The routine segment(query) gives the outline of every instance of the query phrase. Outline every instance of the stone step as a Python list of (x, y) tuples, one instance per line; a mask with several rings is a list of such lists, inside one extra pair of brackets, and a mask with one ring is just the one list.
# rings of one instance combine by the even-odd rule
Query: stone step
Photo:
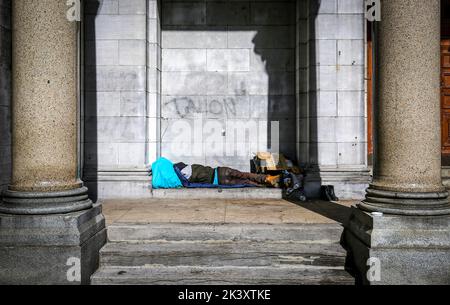
[(99, 285), (209, 285), (301, 285), (354, 284), (354, 279), (341, 267), (294, 266), (288, 266), (279, 267), (270, 266), (258, 267), (239, 267), (235, 266), (231, 267), (206, 267), (176, 266), (172, 267), (162, 266), (126, 267), (101, 267), (92, 277), (92, 285)]
[(226, 242), (162, 242), (140, 243), (108, 243), (101, 251), (101, 266), (138, 266), (153, 265), (176, 266), (291, 266), (301, 266), (305, 265), (335, 267), (344, 266), (346, 253), (342, 247), (338, 244), (302, 243), (284, 242), (249, 242), (243, 241), (235, 242), (230, 241)]
[(185, 198), (194, 199), (282, 199), (282, 190), (275, 188), (250, 188), (228, 189), (190, 189), (185, 188), (181, 189), (156, 189), (152, 190), (152, 197), (158, 199), (187, 199)]
[(446, 179), (450, 178), (450, 167), (446, 166), (443, 166), (441, 170), (441, 174), (442, 178), (448, 178)]
[(234, 241), (244, 240), (253, 241), (279, 241), (323, 243), (339, 243), (343, 229), (341, 225), (336, 223), (332, 224), (245, 224), (236, 223), (216, 224), (192, 223), (164, 223), (136, 224), (130, 223), (128, 224), (113, 224), (108, 227), (108, 239), (112, 242), (131, 242), (154, 241), (205, 241), (209, 240)]

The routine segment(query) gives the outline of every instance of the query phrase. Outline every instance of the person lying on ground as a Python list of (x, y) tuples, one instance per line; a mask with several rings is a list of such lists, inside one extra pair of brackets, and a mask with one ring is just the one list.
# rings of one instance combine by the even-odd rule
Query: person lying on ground
[(173, 165), (178, 168), (185, 178), (189, 180), (190, 183), (199, 183), (221, 185), (249, 185), (261, 187), (266, 186), (278, 187), (279, 185), (280, 175), (274, 176), (270, 175), (256, 174), (241, 171), (227, 167), (220, 167), (214, 168), (197, 164), (189, 165), (181, 162)]

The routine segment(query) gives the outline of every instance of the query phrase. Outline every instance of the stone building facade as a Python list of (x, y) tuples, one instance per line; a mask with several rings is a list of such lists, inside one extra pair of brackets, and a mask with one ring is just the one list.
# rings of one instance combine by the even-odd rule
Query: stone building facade
[[(346, 234), (347, 248), (354, 256), (356, 269), (364, 270), (365, 258), (373, 252), (391, 262), (385, 271), (395, 279), (400, 260), (414, 260), (424, 277), (432, 271), (439, 279), (448, 275), (450, 241), (448, 235), (449, 214), (448, 195), (441, 182), (439, 85), (440, 0), (381, 0), (381, 21), (375, 31), (377, 42), (376, 80), (380, 89), (376, 97), (379, 107), (374, 111), (375, 141), (373, 181), (369, 172), (366, 73), (367, 66), (365, 0), (236, 1), (194, 0), (84, 0), (82, 23), (67, 21), (65, 0), (2, 0), (0, 18), (0, 187), (5, 190), (0, 210), (0, 224), (4, 233), (0, 246), (3, 266), (13, 265), (14, 257), (30, 255), (31, 247), (45, 255), (50, 251), (58, 261), (58, 248), (80, 257), (85, 281), (95, 267), (95, 256), (105, 239), (104, 221), (99, 206), (88, 198), (143, 198), (152, 196), (147, 171), (149, 165), (161, 155), (176, 161), (199, 162), (214, 166), (226, 165), (249, 171), (251, 153), (257, 150), (278, 150), (308, 168), (308, 190), (313, 196), (321, 184), (333, 184), (340, 198), (363, 198), (369, 183), (366, 200), (355, 209)], [(22, 279), (24, 270), (33, 270), (35, 261), (30, 260), (30, 265), (14, 272), (15, 279)], [(413, 45), (410, 57), (399, 51)], [(390, 216), (380, 219), (370, 212), (382, 212)], [(67, 238), (57, 239), (58, 232), (68, 231)], [(438, 247), (441, 255), (429, 251)], [(44, 231), (52, 223), (52, 233)]]
[[(321, 183), (334, 184), (342, 198), (361, 198), (368, 183), (364, 68), (365, 64), (365, 30), (364, 1), (321, 1), (320, 5), (294, 1), (87, 1), (84, 28), (84, 174), (86, 183), (96, 189), (102, 198), (151, 196), (145, 170), (160, 155), (176, 161), (229, 166), (249, 171), (251, 154), (258, 151), (277, 150), (310, 169), (312, 192)], [(279, 143), (272, 148), (272, 132), (279, 129)]]

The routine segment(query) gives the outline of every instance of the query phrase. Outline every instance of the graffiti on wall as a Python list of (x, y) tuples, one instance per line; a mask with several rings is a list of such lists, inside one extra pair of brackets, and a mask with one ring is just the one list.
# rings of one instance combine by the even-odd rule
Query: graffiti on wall
[(237, 98), (230, 96), (216, 97), (211, 99), (206, 102), (200, 98), (201, 99), (194, 99), (193, 97), (185, 96), (181, 96), (172, 98), (164, 103), (163, 106), (165, 110), (171, 109), (171, 114), (177, 118), (185, 118), (202, 115), (206, 117), (211, 117), (236, 118), (238, 113), (237, 112), (238, 102)]

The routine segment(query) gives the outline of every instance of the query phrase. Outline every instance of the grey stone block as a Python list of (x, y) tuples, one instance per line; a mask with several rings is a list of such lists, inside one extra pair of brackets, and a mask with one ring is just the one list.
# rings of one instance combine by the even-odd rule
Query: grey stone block
[(0, 106), (7, 106), (11, 105), (11, 64), (9, 63), (0, 63), (0, 75), (2, 79), (2, 81), (0, 84)]
[[(91, 40), (97, 39), (104, 40), (127, 39), (146, 39), (146, 15), (100, 15), (96, 16), (92, 15), (87, 15), (85, 19), (86, 24), (85, 27), (87, 29), (86, 34), (86, 39)], [(91, 31), (95, 29), (95, 33)]]
[(119, 167), (128, 169), (132, 168), (141, 169), (145, 166), (145, 161), (146, 143), (118, 143), (118, 161)]
[[(207, 118), (229, 119), (238, 118), (249, 118), (250, 114), (250, 109), (249, 96), (208, 96), (207, 103)], [(253, 107), (251, 111), (254, 111)]]
[(146, 65), (146, 44), (145, 40), (119, 40), (119, 65), (138, 66), (142, 66)]
[(146, 4), (147, 0), (119, 0), (119, 14), (126, 15), (131, 15), (146, 14), (147, 10)]
[(313, 164), (317, 164), (323, 166), (330, 166), (337, 167), (337, 143), (310, 143), (310, 162)]
[(269, 75), (263, 71), (258, 72), (233, 72), (229, 74), (228, 81), (228, 94), (233, 95), (260, 95), (264, 94), (269, 95), (291, 95), (295, 94), (295, 73), (289, 72), (273, 72)]
[(120, 92), (102, 92), (98, 91), (96, 92), (85, 92), (85, 102), (84, 115), (85, 117), (106, 116), (120, 116)]
[(365, 122), (364, 118), (360, 117), (337, 117), (336, 120), (336, 138), (337, 142), (345, 142), (349, 143), (360, 142), (365, 142)]
[(250, 69), (252, 71), (290, 71), (290, 72), (295, 70), (295, 49), (256, 49), (250, 51), (251, 62)]
[(310, 49), (311, 55), (315, 60), (315, 62), (310, 64), (319, 65), (317, 66), (323, 65), (327, 66), (337, 65), (337, 44), (336, 40), (331, 39), (329, 40), (317, 40), (313, 43), (310, 44)]
[(179, 72), (198, 71), (207, 71), (207, 51), (204, 49), (162, 49), (162, 71), (175, 71)]
[(162, 11), (163, 13), (162, 17), (162, 21), (163, 25), (202, 25), (206, 24), (206, 3), (198, 1), (196, 2), (164, 2)]
[(7, 146), (11, 144), (11, 130), (10, 126), (11, 118), (11, 111), (10, 107), (2, 106), (0, 106), (0, 146)]
[(84, 144), (84, 157), (85, 167), (88, 168), (94, 167), (97, 168), (113, 168), (118, 166), (118, 143), (116, 143), (88, 142)]
[(294, 2), (250, 2), (251, 12), (251, 24), (258, 25), (290, 25), (295, 23), (296, 11)]
[(365, 62), (364, 63), (365, 58), (364, 53), (364, 40), (337, 40), (337, 47), (339, 51), (338, 63), (341, 65), (353, 65), (364, 66)]
[(321, 0), (320, 2), (318, 1), (310, 1), (310, 12), (316, 14), (335, 14), (337, 11), (337, 6), (338, 0)]
[(345, 91), (364, 91), (364, 66), (341, 66), (337, 73), (337, 89)]
[[(389, 215), (375, 216), (353, 207), (351, 216), (344, 233), (344, 245), (349, 252), (348, 266), (354, 270), (360, 283), (374, 285), (385, 284), (450, 284), (450, 235), (448, 229), (450, 222), (450, 216), (393, 216)], [(369, 269), (367, 262), (368, 258), (376, 259), (379, 264), (380, 281), (368, 278), (366, 273)]]
[(166, 118), (181, 119), (188, 119), (206, 117), (207, 107), (207, 98), (204, 96), (163, 96), (161, 109), (162, 113), (162, 117)]
[(341, 166), (355, 165), (359, 165), (363, 166), (366, 162), (366, 152), (367, 142), (356, 142), (354, 143), (338, 143), (338, 165)]
[(85, 14), (90, 15), (94, 14), (97, 15), (114, 15), (119, 13), (119, 0), (105, 0), (101, 1), (97, 0), (90, 0), (88, 1), (84, 1), (84, 8)]
[(201, 27), (196, 31), (190, 31), (188, 36), (186, 38), (189, 28), (185, 28), (176, 26), (165, 26), (162, 35), (162, 46), (164, 49), (169, 48), (227, 48), (227, 28), (220, 26), (212, 27), (214, 26), (208, 26), (206, 31), (201, 31)]
[[(339, 29), (338, 25), (339, 23), (338, 19), (338, 15), (332, 14), (320, 14), (315, 18), (310, 20), (310, 35), (316, 39), (337, 39), (339, 35)], [(351, 39), (348, 36), (347, 39)], [(350, 19), (345, 19), (348, 21)]]
[(365, 6), (364, 7), (365, 1), (363, 0), (339, 0), (338, 3), (338, 13), (343, 14), (363, 14)]
[(294, 95), (276, 95), (270, 96), (256, 95), (254, 96), (250, 96), (251, 117), (269, 120), (275, 119), (292, 118), (296, 118), (296, 101)]
[(146, 70), (144, 66), (100, 66), (96, 67), (88, 66), (85, 70), (85, 87), (86, 91), (119, 91), (123, 90), (130, 91), (145, 91), (146, 87), (145, 81), (146, 79)]
[(319, 91), (314, 94), (311, 94), (309, 99), (310, 103), (309, 115), (312, 117), (337, 117), (337, 109), (338, 105), (337, 96), (336, 92), (332, 91)]
[(147, 3), (148, 7), (147, 8), (147, 17), (150, 19), (155, 19), (159, 18), (159, 14), (158, 7), (159, 3), (157, 2), (160, 0), (148, 0)]
[[(92, 209), (68, 214), (35, 216), (31, 215), (24, 216), (0, 214), (0, 233), (0, 284), (63, 284), (67, 285), (80, 284), (89, 284), (91, 274), (98, 268), (99, 260), (99, 250), (106, 242), (105, 220), (101, 212), (101, 206), (97, 204)], [(77, 273), (81, 274), (80, 278), (71, 277)]]
[(106, 143), (115, 142), (121, 142), (126, 143), (130, 142), (135, 143), (145, 142), (146, 134), (146, 121), (145, 117), (99, 117), (95, 118), (87, 118), (85, 123), (86, 125), (85, 130), (97, 131), (92, 133), (87, 133), (85, 138), (87, 142), (102, 142)]
[[(296, 26), (296, 42), (299, 43), (307, 43), (309, 40), (310, 35), (309, 30), (310, 32), (309, 25), (309, 21), (306, 19), (300, 19), (302, 20), (298, 20)], [(311, 36), (314, 37), (315, 37), (315, 35)]]
[(295, 28), (291, 26), (229, 26), (228, 41), (228, 48), (253, 48), (257, 49), (262, 48), (295, 48)]
[(206, 3), (206, 13), (207, 11), (206, 19), (208, 25), (250, 25), (250, 3), (246, 1), (212, 1)]
[(340, 14), (342, 15), (337, 15), (337, 20), (338, 28), (337, 39), (364, 39), (364, 23), (365, 21), (364, 14), (360, 14), (350, 15)]
[(95, 41), (89, 40), (85, 42), (85, 65), (89, 66), (96, 65), (119, 65), (119, 40), (97, 40)]
[(207, 71), (250, 71), (250, 51), (247, 49), (208, 49), (207, 52)]
[(160, 40), (161, 26), (158, 19), (147, 19), (147, 41), (150, 43), (160, 44), (161, 42)]
[(157, 43), (147, 43), (147, 62), (146, 64), (148, 68), (158, 69), (161, 70), (161, 53), (162, 51), (160, 47)]
[(351, 116), (364, 117), (365, 115), (365, 108), (364, 91), (338, 91), (337, 95), (338, 103), (338, 115), (341, 116), (347, 116), (347, 117)]
[(163, 94), (168, 95), (212, 95), (227, 94), (227, 73), (223, 72), (162, 72)]
[(131, 117), (140, 117), (146, 115), (146, 92), (124, 92), (126, 91), (120, 93), (120, 115), (124, 117), (128, 116)]

